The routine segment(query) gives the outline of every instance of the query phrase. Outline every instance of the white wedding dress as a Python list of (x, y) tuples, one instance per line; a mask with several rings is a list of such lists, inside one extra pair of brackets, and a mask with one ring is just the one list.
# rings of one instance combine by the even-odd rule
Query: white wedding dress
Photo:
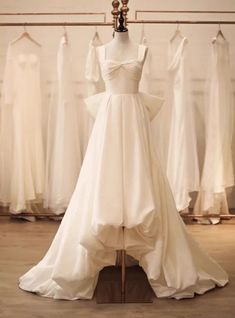
[(95, 32), (95, 33), (89, 44), (88, 54), (87, 54), (85, 70), (85, 76), (87, 83), (88, 90), (88, 94), (89, 96), (104, 91), (105, 87), (104, 86), (104, 82), (101, 80), (100, 75), (100, 69), (98, 64), (97, 63), (97, 57), (96, 48), (102, 45), (98, 32)]
[(31, 203), (41, 201), (44, 188), (44, 177), (45, 173), (41, 113), (41, 92), (40, 63), (41, 47), (27, 37), (22, 37), (11, 42), (8, 48), (6, 65), (3, 84), (1, 107), (1, 112), (0, 145), (1, 149), (0, 156), (0, 203), (4, 205), (9, 206), (10, 212), (16, 214), (30, 208)]
[(232, 154), (232, 142), (234, 127), (234, 108), (232, 98), (229, 55), (229, 45), (226, 39), (219, 34), (212, 42), (212, 60), (210, 84), (210, 93), (208, 105), (206, 112), (206, 149), (200, 188), (194, 209), (194, 214), (206, 214), (210, 213), (215, 214), (229, 214), (226, 193), (226, 188), (230, 187), (234, 185), (234, 176)]
[(57, 55), (57, 82), (52, 94), (49, 111), (48, 128), (47, 149), (46, 172), (46, 183), (44, 199), (44, 206), (48, 208), (56, 214), (61, 214), (66, 210), (75, 187), (80, 170), (82, 161), (82, 153), (80, 143), (80, 133), (79, 106), (76, 97), (75, 76), (73, 76), (73, 67), (71, 57), (71, 50), (66, 34), (60, 39), (59, 49)]
[(157, 133), (155, 134), (157, 138), (156, 143), (159, 147), (164, 163), (165, 170), (168, 178), (176, 205), (178, 211), (183, 211), (188, 209), (191, 200), (190, 193), (199, 189), (199, 171), (197, 150), (196, 135), (193, 112), (193, 105), (190, 97), (190, 93), (189, 89), (190, 85), (188, 56), (187, 51), (188, 41), (186, 37), (181, 36), (172, 39), (169, 44), (168, 53), (169, 64), (168, 65), (167, 88), (167, 95), (165, 104), (160, 113), (156, 121), (156, 129)]
[(103, 267), (115, 264), (117, 250), (124, 249), (137, 260), (144, 270), (157, 297), (172, 297), (176, 298), (193, 297), (195, 293), (201, 294), (217, 286), (224, 286), (228, 281), (227, 275), (217, 263), (202, 251), (187, 232), (185, 226), (178, 213), (168, 183), (153, 149), (150, 131), (150, 121), (159, 109), (163, 100), (139, 92), (138, 87), (142, 72), (146, 47), (140, 44), (138, 58), (119, 61), (105, 58), (105, 45), (97, 49), (101, 71), (106, 87), (106, 92), (90, 97), (86, 100), (88, 108), (96, 118), (78, 181), (67, 211), (48, 251), (41, 261), (20, 278), (20, 288), (48, 297), (73, 300), (78, 299), (92, 299), (99, 273)]

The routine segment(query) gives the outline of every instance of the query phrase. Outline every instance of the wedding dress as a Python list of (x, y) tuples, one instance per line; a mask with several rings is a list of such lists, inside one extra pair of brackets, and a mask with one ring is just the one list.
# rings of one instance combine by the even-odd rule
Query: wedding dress
[(229, 45), (226, 39), (219, 33), (217, 37), (212, 40), (212, 70), (210, 84), (210, 94), (205, 123), (206, 125), (206, 146), (204, 163), (200, 188), (194, 209), (194, 213), (199, 214), (206, 214), (210, 213), (217, 214), (229, 214), (226, 193), (226, 188), (230, 187), (234, 185), (234, 177), (232, 157), (232, 143), (234, 119), (234, 112), (232, 99), (229, 54)]
[(147, 46), (148, 46), (148, 54), (147, 54), (143, 68), (142, 75), (140, 83), (140, 90), (145, 92), (150, 93), (151, 91), (152, 75), (151, 73), (153, 65), (152, 64), (152, 53), (150, 49), (148, 44), (148, 40), (146, 36), (145, 31), (144, 25), (142, 25), (142, 28), (140, 40), (140, 44)]
[(80, 170), (82, 158), (81, 159), (79, 120), (79, 111), (78, 102), (76, 98), (75, 89), (76, 84), (74, 80), (70, 46), (68, 40), (66, 33), (61, 38), (57, 55), (57, 82), (51, 100), (49, 113), (48, 128), (47, 157), (46, 167), (47, 165), (45, 199), (44, 205), (52, 210), (56, 214), (61, 214), (66, 210), (75, 187)]
[[(100, 80), (99, 73), (99, 65), (95, 64), (96, 58), (96, 47), (102, 45), (99, 34), (97, 30), (89, 43), (88, 52), (86, 59), (85, 68), (85, 80), (86, 78), (85, 84), (87, 91), (88, 96), (96, 94), (104, 90), (104, 83)], [(93, 126), (94, 121), (91, 115), (87, 112), (86, 107), (84, 101), (81, 106), (80, 113), (81, 120), (82, 126), (81, 125), (82, 131), (81, 129), (82, 152), (84, 158), (84, 154), (85, 155), (88, 143)]]
[(227, 275), (219, 265), (202, 251), (187, 232), (185, 226), (178, 213), (168, 183), (153, 149), (150, 131), (150, 121), (159, 110), (163, 100), (156, 97), (139, 92), (138, 87), (142, 72), (146, 47), (140, 44), (138, 58), (121, 61), (106, 58), (105, 51), (107, 46), (100, 46), (97, 50), (101, 72), (106, 88), (105, 92), (87, 98), (86, 102), (89, 110), (96, 119), (78, 181), (68, 208), (49, 250), (41, 261), (20, 278), (20, 288), (48, 297), (73, 300), (78, 299), (91, 299), (94, 293), (99, 273), (103, 267), (116, 264), (116, 250), (125, 249), (127, 254), (135, 258), (143, 268), (157, 297), (172, 297), (176, 298), (193, 297), (195, 293), (201, 294), (216, 286), (224, 286), (228, 280)]
[(105, 87), (104, 88), (104, 83), (100, 78), (100, 68), (96, 61), (97, 61), (96, 50), (96, 48), (102, 45), (98, 32), (95, 32), (95, 33), (89, 44), (89, 48), (86, 60), (85, 73), (85, 77), (87, 81), (88, 93), (89, 96), (104, 91)]
[(157, 120), (159, 127), (158, 141), (156, 141), (161, 149), (162, 157), (165, 162), (165, 168), (166, 172), (176, 205), (178, 211), (182, 211), (188, 208), (191, 200), (190, 192), (197, 191), (199, 187), (199, 173), (195, 126), (194, 121), (192, 105), (189, 88), (189, 69), (187, 52), (188, 40), (184, 36), (179, 36), (172, 39), (169, 44), (169, 52), (168, 56), (169, 60), (167, 86), (167, 96), (164, 108), (162, 108), (160, 116)]
[(29, 209), (32, 202), (39, 202), (42, 198), (42, 194), (44, 190), (44, 156), (42, 134), (41, 109), (40, 51), (42, 49), (28, 37), (23, 37), (12, 41), (9, 45), (7, 55), (7, 59), (3, 84), (1, 110), (1, 119), (0, 142), (1, 147), (0, 158), (0, 200), (1, 204), (9, 206), (11, 212), (16, 214), (24, 210)]

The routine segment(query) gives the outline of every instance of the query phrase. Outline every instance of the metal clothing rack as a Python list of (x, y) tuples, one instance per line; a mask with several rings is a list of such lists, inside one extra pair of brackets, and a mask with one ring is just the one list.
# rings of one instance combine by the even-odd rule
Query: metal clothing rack
[(37, 21), (39, 22), (2, 22), (1, 21), (0, 26), (66, 26), (97, 26), (102, 25), (102, 26), (106, 25), (109, 26), (113, 24), (111, 22), (107, 23), (106, 12), (19, 12), (15, 13), (7, 12), (2, 12), (1, 11), (0, 16), (52, 16), (58, 16), (56, 17), (63, 16), (99, 16), (103, 17), (103, 21), (99, 22), (100, 21), (82, 21), (78, 22), (68, 21), (43, 22)]
[[(40, 21), (36, 22), (0, 22), (0, 26), (65, 26), (63, 25), (70, 26), (113, 26), (113, 22), (107, 22), (106, 12), (19, 12), (15, 13), (7, 12), (6, 13), (2, 12), (0, 16), (103, 16), (103, 22), (93, 21), (84, 21), (76, 22), (66, 21), (44, 22)], [(185, 10), (135, 10), (135, 20), (128, 20), (127, 24), (206, 24), (229, 24), (227, 25), (235, 24), (235, 20), (198, 20), (194, 19), (190, 20), (180, 19), (138, 19), (138, 15), (141, 13), (153, 13), (160, 14), (164, 13), (185, 14), (185, 13), (189, 14), (235, 14), (235, 11), (219, 11), (199, 10), (195, 11)]]
[[(212, 10), (214, 11), (206, 10), (136, 10), (135, 13), (135, 19), (136, 23), (157, 24), (235, 24), (235, 20), (205, 20), (194, 20), (196, 19), (188, 20), (183, 19), (177, 20), (172, 20), (166, 19), (162, 20), (158, 19), (153, 20), (147, 19), (149, 20), (143, 19), (138, 19), (138, 15), (141, 13), (154, 14), (152, 13), (161, 14), (180, 14), (182, 17), (182, 14), (221, 14), (235, 14), (235, 11), (222, 11)], [(128, 21), (128, 23), (132, 23), (132, 21)]]
[(72, 15), (81, 16), (81, 15), (85, 16), (86, 15), (94, 15), (98, 16), (99, 15), (104, 16), (104, 21), (106, 21), (106, 12), (16, 12), (0, 12), (0, 16), (30, 16), (28, 15), (35, 16), (45, 16), (49, 15), (51, 16), (56, 15), (54, 16)]
[[(3, 26), (69, 26), (73, 27), (86, 26), (113, 26), (113, 22), (0, 22), (0, 27)], [(234, 21), (228, 20), (205, 20), (201, 21), (193, 20), (189, 21), (183, 20), (128, 20), (128, 24), (189, 24), (206, 25), (217, 24), (231, 25), (235, 24), (235, 19)]]

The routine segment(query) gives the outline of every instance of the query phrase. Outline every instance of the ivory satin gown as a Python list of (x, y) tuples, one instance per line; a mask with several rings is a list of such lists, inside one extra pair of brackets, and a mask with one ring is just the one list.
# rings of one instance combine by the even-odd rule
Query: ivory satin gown
[(31, 204), (37, 202), (42, 202), (42, 197), (44, 190), (45, 168), (43, 143), (41, 89), (41, 47), (27, 37), (21, 37), (9, 43), (3, 85), (0, 112), (0, 145), (1, 149), (0, 156), (0, 204), (8, 206), (11, 213), (16, 214), (31, 208)]
[(166, 101), (164, 106), (161, 110), (159, 115), (153, 123), (153, 128), (155, 139), (155, 145), (161, 155), (164, 168), (166, 172), (176, 205), (178, 211), (187, 211), (191, 200), (190, 192), (198, 191), (199, 187), (199, 173), (197, 149), (196, 134), (192, 101), (190, 97), (190, 82), (188, 56), (188, 41), (186, 37), (181, 36), (173, 38), (169, 43), (168, 50), (168, 63)]
[(169, 133), (167, 156), (166, 172), (176, 204), (177, 210), (181, 211), (188, 208), (191, 200), (190, 192), (198, 191), (199, 185), (199, 172), (195, 129), (193, 113), (192, 102), (190, 97), (189, 84), (190, 79), (189, 74), (187, 51), (188, 40), (184, 36), (176, 48), (174, 48), (173, 43), (169, 43), (169, 58), (170, 60), (168, 68), (168, 96), (167, 100), (168, 106), (164, 108), (167, 110), (166, 119), (170, 126)]
[(52, 94), (49, 111), (47, 149), (46, 172), (46, 186), (44, 198), (44, 206), (56, 214), (64, 213), (68, 205), (76, 185), (80, 170), (82, 161), (82, 155), (81, 144), (79, 136), (80, 131), (79, 104), (76, 95), (76, 84), (74, 79), (71, 49), (66, 35), (63, 35), (60, 41), (59, 48), (57, 54), (57, 80)]
[(205, 122), (206, 128), (206, 145), (204, 162), (201, 181), (200, 188), (194, 209), (194, 214), (225, 214), (229, 214), (226, 192), (226, 188), (234, 186), (234, 173), (232, 153), (232, 143), (234, 128), (234, 106), (233, 104), (230, 71), (229, 50), (229, 43), (220, 33), (212, 42), (212, 57), (210, 83), (210, 89), (208, 105), (206, 111), (206, 118)]
[[(142, 72), (146, 47), (140, 44), (138, 58), (119, 61), (105, 58), (105, 45), (97, 48), (98, 59), (106, 89), (104, 93), (89, 97), (86, 101), (88, 108), (96, 119), (78, 181), (68, 208), (49, 250), (41, 261), (20, 278), (20, 288), (48, 297), (59, 299), (91, 299), (97, 283), (99, 272), (104, 266), (115, 265), (116, 250), (125, 249), (127, 253), (136, 259), (143, 268), (157, 297), (171, 297), (178, 298), (193, 297), (195, 293), (201, 294), (217, 286), (224, 286), (228, 281), (227, 274), (215, 261), (202, 251), (188, 233), (176, 209), (169, 185), (153, 149), (150, 131), (150, 120), (160, 108), (162, 100), (139, 92), (138, 87)], [(121, 227), (125, 226), (124, 235)]]

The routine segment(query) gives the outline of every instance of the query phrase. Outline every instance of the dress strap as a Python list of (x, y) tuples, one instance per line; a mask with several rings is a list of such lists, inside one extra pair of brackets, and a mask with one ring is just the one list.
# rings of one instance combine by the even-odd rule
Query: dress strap
[(106, 53), (105, 55), (106, 50), (105, 49), (105, 45), (104, 45), (97, 47), (98, 56), (100, 61), (104, 61), (105, 59), (105, 57)]
[(142, 62), (144, 61), (147, 49), (148, 49), (147, 46), (143, 45), (144, 44), (139, 44), (138, 51), (138, 61)]

